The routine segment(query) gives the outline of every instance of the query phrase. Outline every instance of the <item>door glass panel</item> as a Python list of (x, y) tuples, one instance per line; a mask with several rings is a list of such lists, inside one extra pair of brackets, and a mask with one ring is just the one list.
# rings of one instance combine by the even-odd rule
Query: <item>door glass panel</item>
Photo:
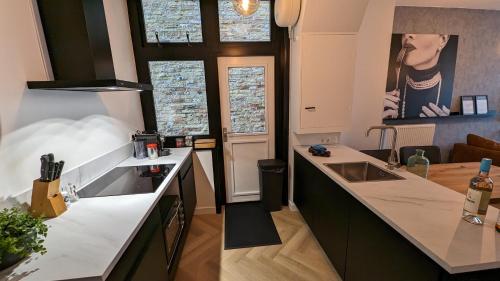
[(147, 41), (149, 43), (157, 43), (156, 34), (157, 31), (160, 42), (165, 43), (188, 42), (186, 33), (189, 33), (190, 42), (203, 42), (202, 34), (200, 4), (200, 0), (142, 0), (142, 4)]
[(151, 79), (154, 89), (153, 93), (158, 132), (167, 136), (209, 135), (209, 126), (204, 65), (203, 61), (150, 61), (149, 66)]
[(249, 134), (266, 132), (266, 126), (265, 75), (265, 67), (230, 67), (228, 70), (228, 78), (231, 127), (231, 131), (235, 133), (242, 133)]
[(219, 18), (220, 38), (220, 42), (269, 42), (271, 38), (270, 34), (271, 18), (270, 14), (271, 12), (271, 5), (270, 1), (262, 0), (258, 9), (252, 16), (243, 16), (236, 12), (234, 8), (231, 0), (219, 0), (218, 3)]

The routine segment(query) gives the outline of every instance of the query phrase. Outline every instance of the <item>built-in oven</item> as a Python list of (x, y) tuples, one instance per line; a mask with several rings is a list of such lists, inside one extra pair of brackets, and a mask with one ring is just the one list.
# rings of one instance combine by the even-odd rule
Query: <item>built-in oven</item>
[(169, 270), (171, 266), (182, 235), (185, 223), (185, 218), (183, 204), (179, 196), (175, 195), (168, 195), (162, 198), (162, 204), (166, 210), (165, 210), (163, 223), (165, 244), (166, 248), (167, 260)]

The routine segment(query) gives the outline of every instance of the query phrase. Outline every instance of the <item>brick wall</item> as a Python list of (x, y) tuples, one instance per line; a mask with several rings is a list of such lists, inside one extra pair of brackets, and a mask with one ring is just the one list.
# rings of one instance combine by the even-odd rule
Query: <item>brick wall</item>
[(231, 131), (239, 133), (266, 132), (265, 121), (265, 71), (264, 67), (245, 67), (243, 68), (229, 68), (229, 78), (231, 122), (232, 126)]
[(162, 134), (169, 136), (200, 135), (209, 135), (209, 130), (207, 102), (203, 61), (166, 61), (164, 62), (150, 62), (151, 80), (155, 90), (153, 91), (158, 131)]
[(154, 31), (158, 32), (159, 38), (161, 42), (187, 42), (186, 36), (186, 32), (189, 32), (190, 42), (202, 42), (200, 7), (199, 1), (181, 0), (142, 0), (147, 40), (149, 42), (157, 42)]
[(261, 1), (259, 9), (252, 15), (247, 17), (242, 16), (234, 10), (232, 2), (229, 0), (219, 0), (220, 39), (222, 42), (239, 41), (270, 41), (270, 1)]

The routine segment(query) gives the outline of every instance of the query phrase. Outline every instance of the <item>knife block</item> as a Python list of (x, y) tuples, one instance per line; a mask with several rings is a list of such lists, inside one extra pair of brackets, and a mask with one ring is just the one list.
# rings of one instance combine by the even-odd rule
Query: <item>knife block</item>
[(50, 182), (42, 182), (38, 179), (33, 182), (32, 197), (30, 211), (32, 215), (36, 217), (40, 217), (51, 218), (56, 217), (63, 213), (67, 210), (66, 205), (62, 196), (59, 189), (60, 183), (60, 179)]

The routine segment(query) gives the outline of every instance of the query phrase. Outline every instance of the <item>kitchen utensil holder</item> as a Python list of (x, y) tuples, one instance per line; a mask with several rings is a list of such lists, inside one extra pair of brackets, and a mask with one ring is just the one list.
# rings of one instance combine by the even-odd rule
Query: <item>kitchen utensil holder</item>
[(32, 197), (30, 211), (33, 216), (40, 217), (51, 218), (59, 216), (67, 210), (67, 208), (62, 195), (61, 195), (59, 187), (60, 185), (60, 178), (50, 182), (43, 182), (38, 179), (33, 182)]

